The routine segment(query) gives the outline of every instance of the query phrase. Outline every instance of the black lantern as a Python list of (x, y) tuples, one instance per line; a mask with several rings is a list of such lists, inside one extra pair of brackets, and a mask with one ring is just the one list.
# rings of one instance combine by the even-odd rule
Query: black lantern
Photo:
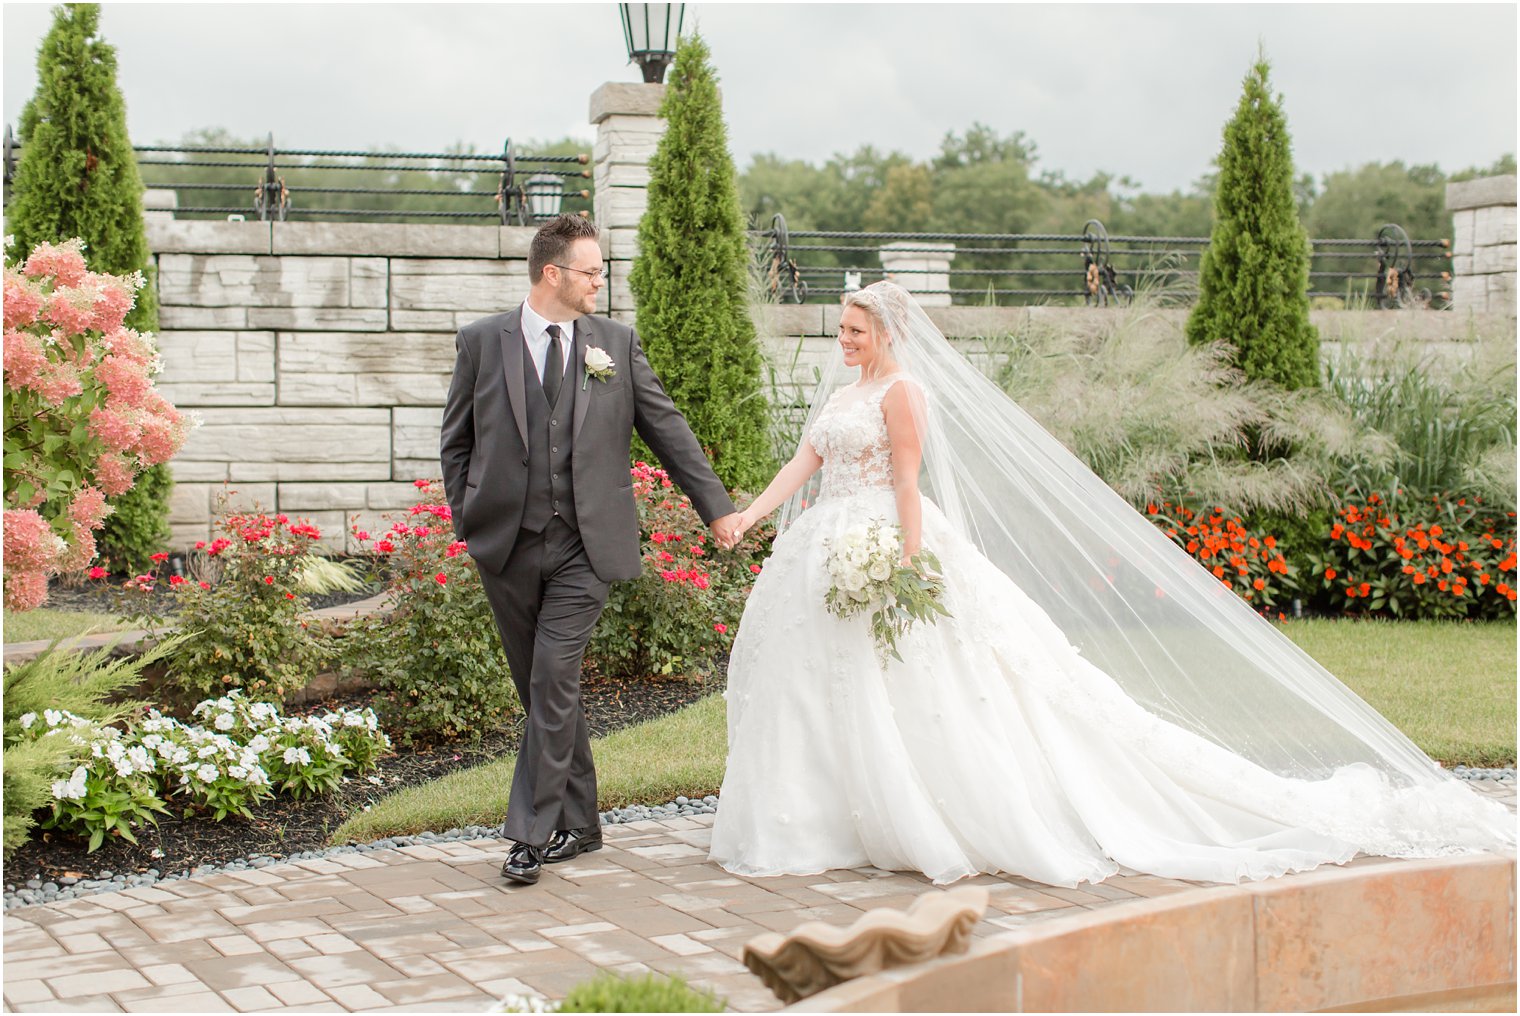
[(552, 175), (536, 175), (526, 181), (524, 188), (531, 216), (535, 221), (542, 222), (552, 218), (559, 214), (563, 197), (563, 187), (560, 178)]
[(641, 66), (645, 83), (662, 83), (666, 69), (672, 60), (684, 17), (684, 3), (666, 4), (625, 3), (619, 4), (629, 58)]

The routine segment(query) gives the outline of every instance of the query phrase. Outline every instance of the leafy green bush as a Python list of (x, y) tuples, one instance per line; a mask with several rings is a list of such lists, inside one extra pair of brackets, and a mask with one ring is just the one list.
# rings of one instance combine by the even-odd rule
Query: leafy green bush
[(355, 538), (368, 545), (391, 569), (389, 590), (395, 606), (391, 612), (360, 618), (350, 625), (342, 644), (344, 664), (367, 675), (378, 688), (377, 706), (383, 723), (400, 742), (409, 745), (458, 738), (474, 740), (509, 721), (521, 708), (480, 577), (462, 542), (455, 542), (441, 483), (418, 482), (420, 503), (378, 537), (356, 529)]
[(720, 552), (708, 541), (707, 532), (685, 496), (676, 492), (666, 472), (639, 461), (630, 469), (639, 513), (644, 566), (638, 579), (614, 584), (586, 653), (601, 673), (623, 677), (668, 676), (695, 678), (709, 673), (715, 660), (732, 646), (732, 636), (772, 529), (755, 527), (732, 552)]
[[(768, 415), (761, 386), (761, 355), (748, 308), (748, 254), (733, 162), (728, 149), (716, 76), (709, 63), (709, 49), (698, 35), (681, 39), (659, 113), (668, 126), (651, 160), (647, 210), (638, 227), (639, 252), (628, 279), (638, 308), (637, 325), (646, 355), (712, 461), (714, 470), (727, 486), (759, 487), (769, 480), (774, 464), (766, 428)], [(639, 443), (634, 454), (646, 458)]]
[(259, 698), (278, 701), (319, 674), (332, 652), (330, 641), (302, 615), (307, 609), (305, 589), (297, 576), (322, 534), (311, 524), (256, 512), (219, 514), (214, 525), (223, 535), (196, 547), (205, 553), (194, 565), (201, 577), (138, 575), (126, 583), (125, 615), (153, 632), (166, 626), (154, 600), (146, 596), (161, 580), (172, 587), (176, 626), (198, 634), (169, 655), (165, 685), (171, 699), (184, 705), (240, 687)]
[(724, 1002), (712, 993), (691, 988), (682, 978), (655, 974), (633, 979), (610, 974), (603, 974), (571, 989), (558, 1006), (559, 1012), (723, 1012)]
[(1310, 243), (1298, 216), (1289, 131), (1279, 98), (1271, 95), (1268, 63), (1262, 56), (1247, 74), (1235, 116), (1225, 126), (1210, 242), (1200, 261), (1198, 299), (1186, 325), (1189, 340), (1199, 345), (1227, 344), (1234, 352), (1233, 361), (1249, 379), (1271, 381), (1291, 390), (1319, 384), (1319, 336), (1309, 319), (1308, 292)]
[(1516, 514), (1492, 509), (1476, 498), (1420, 497), (1398, 492), (1391, 499), (1375, 493), (1342, 505), (1319, 552), (1312, 556), (1312, 576), (1320, 605), (1336, 613), (1424, 619), (1516, 617)]
[(117, 574), (136, 574), (153, 568), (152, 555), (163, 550), (170, 537), (166, 508), (173, 486), (172, 474), (166, 463), (151, 466), (139, 474), (132, 488), (107, 502), (114, 510), (106, 518), (104, 528), (97, 538), (97, 555), (104, 565)]
[(53, 710), (81, 716), (95, 722), (107, 722), (140, 705), (130, 701), (110, 701), (122, 691), (140, 682), (143, 670), (174, 650), (186, 636), (179, 636), (161, 643), (146, 655), (113, 659), (111, 645), (87, 654), (74, 651), (74, 640), (57, 642), (32, 659), (7, 667), (4, 673), (4, 752), (3, 767), (4, 819), (4, 848), (7, 853), (24, 843), (34, 823), (34, 813), (51, 799), (53, 781), (69, 772), (84, 750), (65, 738), (39, 739), (25, 736), (23, 717)]

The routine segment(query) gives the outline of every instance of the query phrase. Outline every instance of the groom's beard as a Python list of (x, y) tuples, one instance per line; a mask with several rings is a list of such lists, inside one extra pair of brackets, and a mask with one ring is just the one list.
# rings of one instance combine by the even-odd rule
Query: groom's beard
[(598, 291), (594, 288), (583, 288), (584, 284), (577, 279), (566, 279), (561, 285), (556, 295), (562, 305), (574, 311), (578, 316), (595, 313)]

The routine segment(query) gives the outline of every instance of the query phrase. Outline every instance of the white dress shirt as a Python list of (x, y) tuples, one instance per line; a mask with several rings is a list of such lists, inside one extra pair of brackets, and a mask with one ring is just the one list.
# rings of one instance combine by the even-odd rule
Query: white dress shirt
[(570, 377), (569, 363), (574, 339), (574, 322), (550, 322), (531, 307), (526, 299), (521, 310), (521, 327), (524, 338), (541, 382), (544, 376), (545, 366), (551, 340), (546, 329), (552, 324), (558, 324), (561, 332), (562, 377)]

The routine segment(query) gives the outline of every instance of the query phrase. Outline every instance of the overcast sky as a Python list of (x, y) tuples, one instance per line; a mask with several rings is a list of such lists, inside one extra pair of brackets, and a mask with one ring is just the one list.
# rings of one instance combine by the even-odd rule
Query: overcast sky
[[(1264, 43), (1292, 130), (1297, 168), (1317, 175), (1375, 160), (1438, 164), (1447, 171), (1489, 163), (1516, 148), (1516, 8), (1514, 4), (1305, 5), (727, 4), (688, 4), (686, 25), (701, 27), (721, 77), (732, 150), (741, 169), (760, 151), (817, 162), (865, 144), (927, 158), (947, 132), (981, 120), (1003, 134), (1021, 129), (1038, 144), (1041, 167), (1083, 179), (1098, 169), (1133, 177), (1147, 192), (1184, 188), (1208, 171), (1259, 42)], [(497, 152), (506, 138), (593, 137), (586, 119), (589, 94), (604, 81), (639, 81), (637, 69), (627, 64), (616, 5), (610, 4), (104, 4), (103, 35), (115, 45), (134, 143), (173, 142), (196, 128), (221, 127), (246, 138), (273, 132), (280, 147), (435, 150), (460, 141)], [(12, 125), (36, 86), (35, 53), (51, 19), (48, 4), (4, 4), (4, 117)]]

